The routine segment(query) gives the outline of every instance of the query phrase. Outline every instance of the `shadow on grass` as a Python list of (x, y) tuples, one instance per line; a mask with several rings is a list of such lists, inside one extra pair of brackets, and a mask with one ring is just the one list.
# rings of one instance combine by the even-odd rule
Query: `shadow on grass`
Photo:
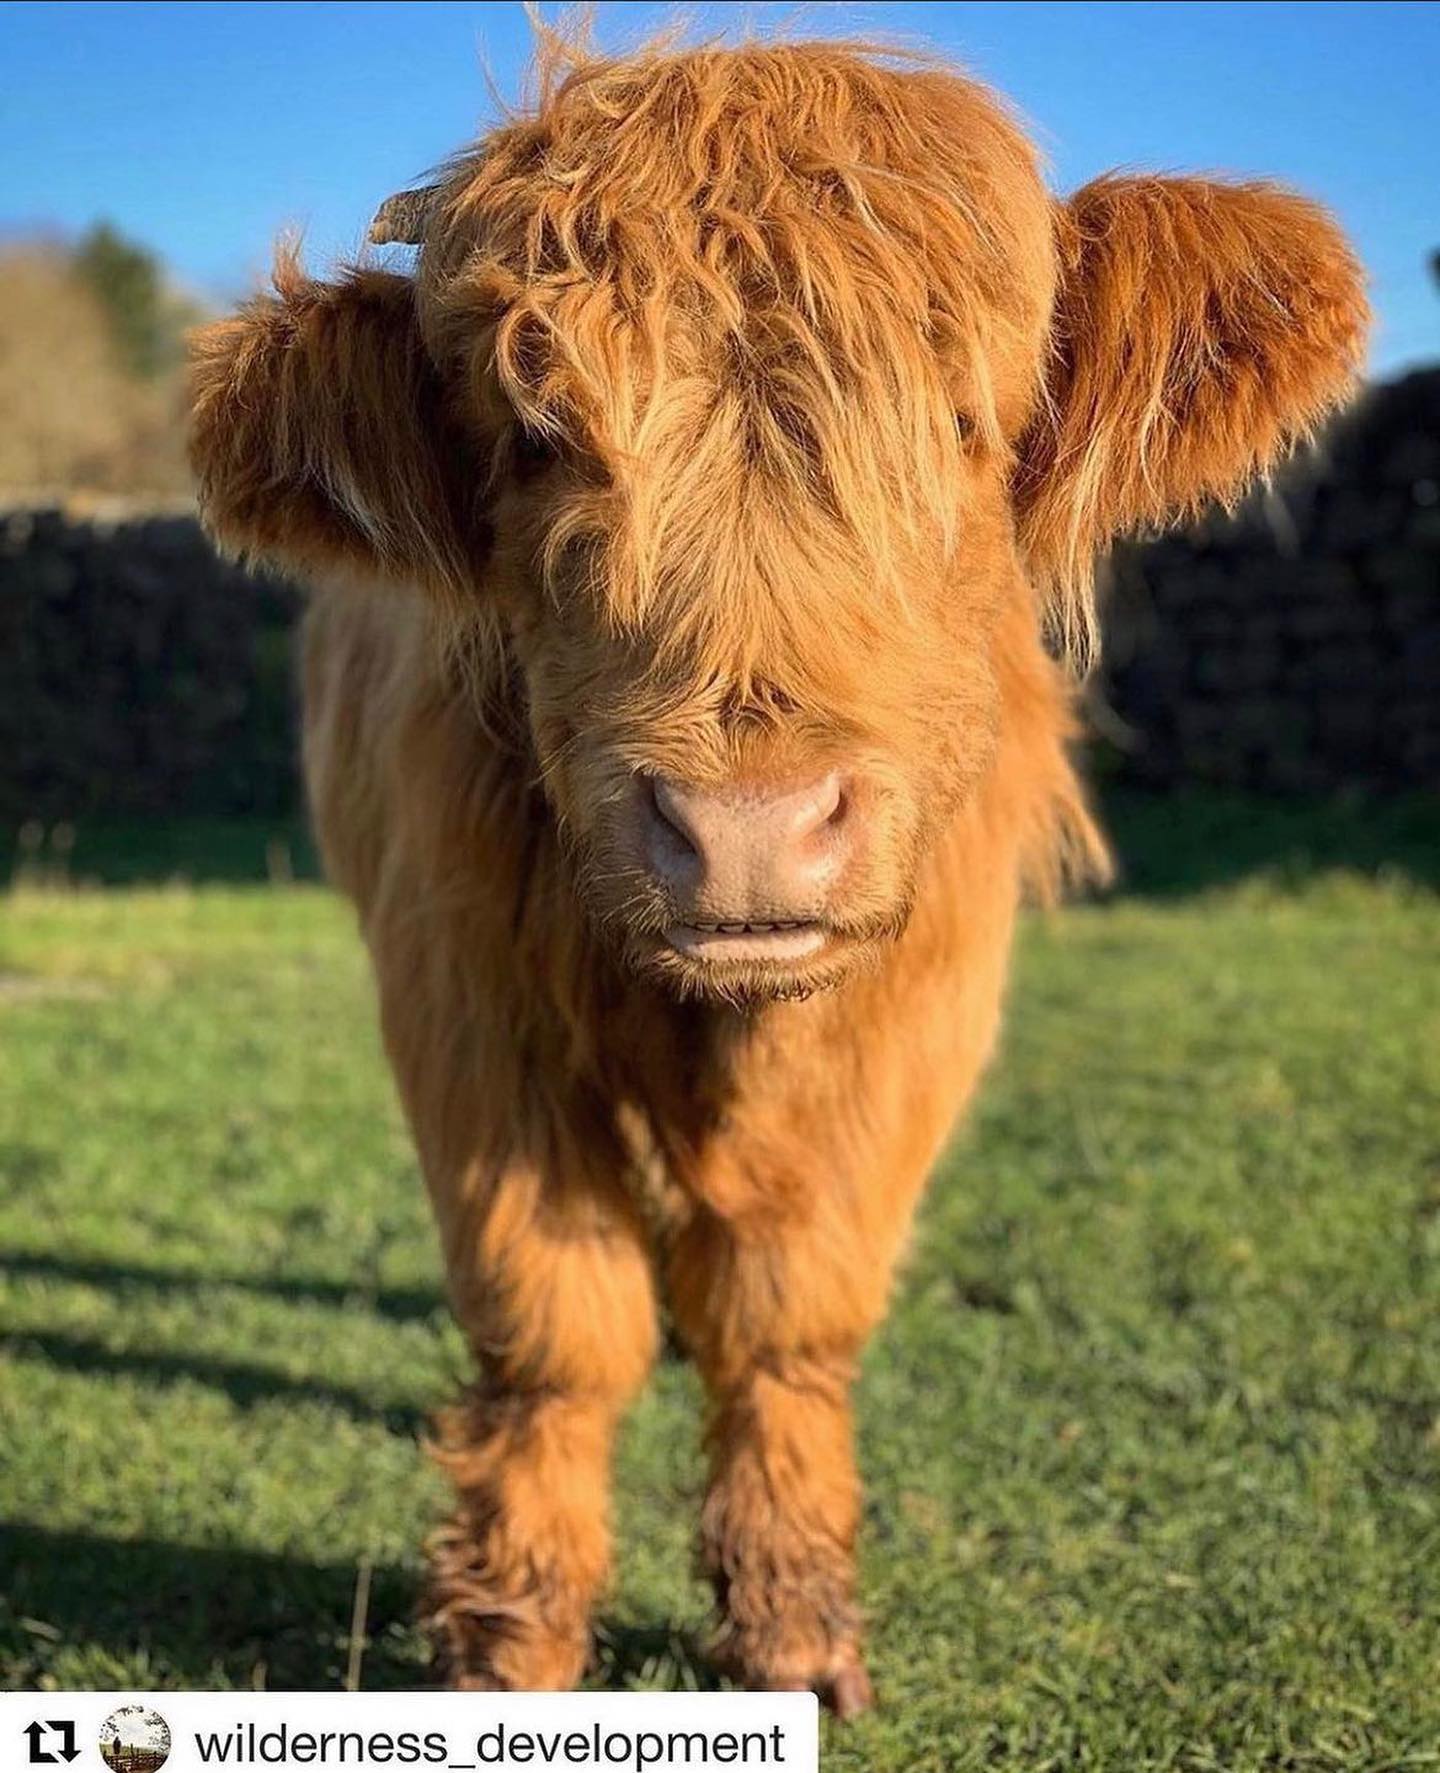
[(1096, 794), (1100, 815), (1119, 863), (1118, 894), (1171, 899), (1261, 874), (1281, 885), (1299, 886), (1326, 872), (1341, 870), (1369, 876), (1397, 875), (1430, 889), (1440, 890), (1440, 798), (1411, 794), (1382, 800), (1357, 797), (1285, 800), (1196, 788), (1171, 794), (1109, 785)]
[[(129, 1661), (144, 1654), (165, 1682), (181, 1690), (211, 1685), (218, 1673), (242, 1689), (325, 1690), (343, 1685), (358, 1572), (356, 1564), (314, 1561), (260, 1551), (109, 1538), (96, 1534), (0, 1523), (0, 1655), (21, 1671), (22, 1685), (37, 1685), (58, 1651), (81, 1648)], [(433, 1685), (436, 1675), (414, 1623), (422, 1575), (417, 1565), (381, 1564), (372, 1568), (360, 1685), (367, 1690), (398, 1690)], [(663, 1625), (647, 1626), (601, 1620), (596, 1625), (594, 1663), (589, 1684), (609, 1691), (639, 1686), (701, 1691), (721, 1684), (691, 1635)]]
[(425, 1421), (425, 1412), (413, 1405), (383, 1403), (365, 1390), (307, 1378), (293, 1378), (262, 1366), (213, 1358), (205, 1355), (145, 1350), (116, 1350), (92, 1339), (45, 1331), (28, 1331), (0, 1340), (0, 1353), (12, 1358), (40, 1359), (55, 1368), (84, 1375), (135, 1379), (151, 1385), (174, 1386), (191, 1383), (222, 1392), (243, 1409), (277, 1399), (289, 1405), (316, 1404), (342, 1411), (358, 1421), (382, 1424), (390, 1433), (417, 1438)]
[[(205, 1687), (218, 1669), (242, 1689), (259, 1684), (279, 1689), (335, 1688), (343, 1682), (357, 1574), (355, 1565), (317, 1562), (251, 1550), (188, 1546), (148, 1540), (121, 1541), (83, 1532), (0, 1524), (0, 1652), (39, 1675), (57, 1651), (66, 1647), (98, 1648), (127, 1659), (144, 1653), (175, 1687)], [(382, 1564), (372, 1571), (362, 1683), (367, 1688), (400, 1688), (428, 1684), (430, 1675), (418, 1636), (408, 1629), (414, 1614), (420, 1572)]]
[[(208, 1299), (227, 1288), (254, 1295), (339, 1308), (354, 1308), (394, 1322), (450, 1321), (450, 1309), (439, 1287), (371, 1287), (362, 1282), (346, 1283), (319, 1277), (259, 1276), (220, 1271), (201, 1273), (168, 1267), (0, 1248), (0, 1280), (28, 1278), (94, 1287), (112, 1294), (117, 1301), (155, 1291), (203, 1292)], [(403, 1408), (397, 1412), (378, 1409), (355, 1393), (332, 1389), (328, 1400), (373, 1420), (378, 1417), (408, 1433), (421, 1416)], [(157, 1379), (184, 1377), (178, 1370), (168, 1375), (163, 1369), (171, 1357), (118, 1356), (97, 1347), (91, 1366), (98, 1371), (103, 1360), (114, 1363), (110, 1370), (150, 1371)], [(219, 1377), (211, 1379), (246, 1404), (265, 1390), (258, 1380), (252, 1387), (244, 1376), (250, 1369), (237, 1369), (234, 1389)], [(688, 1358), (668, 1323), (660, 1355), (661, 1364), (682, 1363)], [(77, 1369), (83, 1362), (82, 1349), (71, 1360), (62, 1349), (53, 1356), (38, 1346), (47, 1339), (41, 1334), (23, 1338), (48, 1358)], [(295, 1394), (301, 1387), (273, 1374), (263, 1375), (272, 1390)], [(327, 1387), (315, 1387), (320, 1402)]]
[(33, 1278), (93, 1286), (121, 1296), (139, 1290), (203, 1291), (209, 1296), (216, 1289), (232, 1288), (253, 1294), (338, 1307), (353, 1306), (393, 1321), (426, 1321), (449, 1310), (438, 1287), (370, 1287), (361, 1282), (348, 1283), (318, 1277), (264, 1276), (208, 1270), (203, 1273), (166, 1267), (0, 1249), (0, 1277)]
[(285, 818), (171, 819), (91, 821), (0, 832), (0, 881), (26, 879), (42, 884), (122, 886), (154, 885), (179, 880), (195, 884), (257, 884), (320, 879), (321, 870), (313, 841), (303, 816)]
[[(1169, 794), (1103, 784), (1096, 798), (1120, 863), (1119, 892), (1137, 896), (1177, 897), (1259, 873), (1295, 886), (1325, 871), (1341, 869), (1372, 875), (1390, 871), (1440, 891), (1440, 798), (1415, 794), (1385, 799), (1341, 795), (1323, 799), (1275, 799), (1199, 787)], [(0, 870), (0, 879), (25, 877), (121, 886), (167, 882), (254, 884), (321, 877), (315, 849), (301, 818), (285, 820), (165, 820), (83, 825), (56, 845), (53, 828), (36, 849), (32, 830), (25, 852), (12, 832), (8, 870)]]
[(594, 1626), (591, 1667), (585, 1685), (602, 1691), (645, 1690), (678, 1691), (713, 1691), (726, 1687), (695, 1633), (662, 1623), (651, 1625), (621, 1624), (601, 1618)]

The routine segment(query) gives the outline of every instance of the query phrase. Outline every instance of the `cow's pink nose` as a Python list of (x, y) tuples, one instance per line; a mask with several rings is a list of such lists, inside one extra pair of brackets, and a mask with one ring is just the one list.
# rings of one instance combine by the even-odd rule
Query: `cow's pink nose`
[(822, 913), (829, 886), (842, 867), (853, 838), (853, 822), (841, 776), (832, 772), (800, 785), (774, 786), (743, 781), (712, 789), (657, 776), (651, 783), (647, 844), (649, 863), (683, 908), (724, 923), (813, 919)]

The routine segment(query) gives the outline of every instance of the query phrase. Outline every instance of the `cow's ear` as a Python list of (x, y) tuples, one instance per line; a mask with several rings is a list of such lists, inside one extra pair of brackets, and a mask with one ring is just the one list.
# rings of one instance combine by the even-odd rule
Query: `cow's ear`
[(1334, 221), (1310, 202), (1266, 185), (1221, 183), (1198, 179), (1106, 177), (1086, 186), (1056, 211), (1060, 269), (1047, 388), (1017, 457), (1016, 506), (1020, 539), (1048, 613), (1073, 656), (1092, 653), (1095, 624), (1091, 593), (1095, 557), (1118, 535), (1187, 520), (1212, 500), (1230, 502), (1309, 431), (1351, 390), (1361, 364), (1368, 313), (1361, 271)]
[(307, 575), (340, 569), (420, 583), (446, 598), (462, 595), (483, 552), (485, 527), (478, 506), (488, 467), (474, 441), (461, 436), (446, 410), (442, 386), (419, 333), (412, 280), (372, 269), (355, 269), (336, 282), (311, 281), (290, 260), (276, 270), (274, 294), (255, 299), (231, 318), (202, 328), (191, 336), (191, 452), (203, 521), (226, 549)]

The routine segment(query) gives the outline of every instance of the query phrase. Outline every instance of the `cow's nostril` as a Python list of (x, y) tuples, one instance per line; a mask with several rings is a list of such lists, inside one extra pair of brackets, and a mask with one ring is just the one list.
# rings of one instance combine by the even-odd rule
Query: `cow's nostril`
[(847, 797), (841, 776), (833, 771), (809, 785), (776, 799), (771, 816), (778, 836), (791, 845), (803, 845), (812, 838), (833, 837), (846, 818)]
[(664, 842), (674, 846), (682, 856), (691, 857), (701, 854), (698, 837), (671, 785), (662, 777), (647, 777), (648, 805), (652, 822)]

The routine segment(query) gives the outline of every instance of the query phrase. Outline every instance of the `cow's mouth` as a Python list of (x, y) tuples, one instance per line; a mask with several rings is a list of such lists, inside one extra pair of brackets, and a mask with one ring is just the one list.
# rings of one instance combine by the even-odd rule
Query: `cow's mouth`
[(669, 926), (663, 935), (667, 944), (680, 956), (699, 962), (768, 962), (791, 964), (815, 957), (826, 945), (830, 935), (825, 925), (817, 920), (741, 921), (679, 923)]

